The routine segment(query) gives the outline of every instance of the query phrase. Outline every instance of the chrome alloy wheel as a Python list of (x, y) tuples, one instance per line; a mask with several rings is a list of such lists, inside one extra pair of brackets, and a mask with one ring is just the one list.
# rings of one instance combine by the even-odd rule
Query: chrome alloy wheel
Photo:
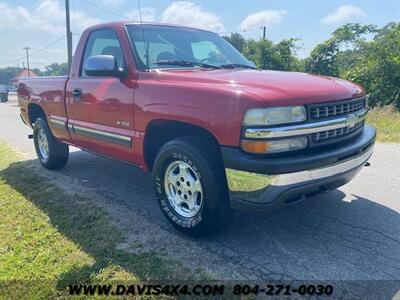
[(199, 177), (190, 165), (182, 161), (172, 161), (166, 169), (164, 179), (164, 186), (166, 194), (170, 204), (178, 214), (184, 217), (192, 217), (199, 213), (203, 204), (203, 189)]
[(38, 149), (39, 147), (40, 154), (44, 160), (48, 159), (49, 155), (49, 149), (47, 137), (43, 128), (40, 128), (38, 132), (38, 141), (37, 139), (38, 145)]

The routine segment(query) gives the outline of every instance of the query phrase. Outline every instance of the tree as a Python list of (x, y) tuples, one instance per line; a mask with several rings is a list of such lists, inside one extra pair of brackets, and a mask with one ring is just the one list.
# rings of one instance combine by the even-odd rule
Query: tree
[(263, 39), (258, 41), (252, 40), (248, 40), (245, 48), (243, 54), (249, 59), (255, 62), (257, 66), (262, 69), (279, 70), (295, 70), (299, 71), (303, 69), (301, 62), (295, 55), (295, 53), (298, 47), (296, 45), (297, 39), (286, 39), (276, 44), (271, 41), (267, 39)]
[(0, 71), (0, 84), (8, 84), (9, 80), (15, 76), (19, 72), (23, 69), (22, 68), (16, 67), (7, 67), (5, 68), (1, 68)]
[(67, 63), (60, 63), (62, 64), (57, 63), (53, 63), (45, 67), (45, 71), (43, 73), (44, 76), (57, 76), (68, 75), (69, 70), (68, 65)]
[(244, 37), (241, 34), (237, 33), (231, 33), (231, 35), (229, 36), (224, 36), (222, 37), (226, 40), (236, 48), (239, 52), (243, 52), (244, 49), (246, 45), (246, 41)]
[(366, 34), (375, 32), (377, 28), (373, 25), (368, 25), (364, 26), (356, 23), (354, 24), (350, 23), (342, 26), (337, 29), (332, 33), (331, 38), (316, 46), (312, 51), (309, 58), (305, 59), (305, 71), (311, 73), (312, 73), (337, 77), (340, 73), (340, 69), (338, 63), (338, 57), (340, 49), (343, 47), (353, 43), (357, 45), (361, 41), (360, 37)]
[(373, 106), (377, 105), (381, 106), (391, 104), (396, 106), (400, 111), (400, 23), (390, 23), (377, 31), (372, 41), (365, 41), (359, 42), (358, 48), (352, 51), (352, 55), (359, 58), (347, 66), (341, 72), (342, 77), (360, 84), (365, 87), (369, 96), (369, 104)]
[(38, 68), (33, 68), (32, 71), (39, 76), (42, 76), (42, 71)]
[[(41, 71), (40, 69), (36, 68), (32, 69), (33, 72), (40, 76), (55, 76), (68, 75), (69, 70), (68, 67), (67, 63), (54, 63), (45, 67), (45, 71)], [(5, 68), (0, 68), (0, 84), (8, 84), (9, 80), (19, 73), (22, 69), (23, 68), (15, 67), (7, 67)]]

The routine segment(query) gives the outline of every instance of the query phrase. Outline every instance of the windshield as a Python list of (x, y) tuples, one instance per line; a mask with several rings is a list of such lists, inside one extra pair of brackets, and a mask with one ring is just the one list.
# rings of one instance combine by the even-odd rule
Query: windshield
[(205, 68), (254, 68), (254, 65), (249, 61), (229, 43), (215, 33), (201, 30), (168, 26), (152, 25), (145, 25), (127, 25), (127, 30), (136, 53), (137, 60), (142, 69), (166, 68), (192, 68), (196, 67)]

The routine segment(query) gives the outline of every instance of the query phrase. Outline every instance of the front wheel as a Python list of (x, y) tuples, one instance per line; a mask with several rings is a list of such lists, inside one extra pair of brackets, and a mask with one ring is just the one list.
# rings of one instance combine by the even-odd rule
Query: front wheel
[(227, 223), (231, 216), (232, 211), (229, 205), (229, 200), (224, 170), (219, 157), (215, 151), (209, 150), (213, 147), (207, 147), (207, 142), (195, 142), (191, 141), (187, 138), (183, 138), (166, 143), (160, 150), (155, 160), (153, 174), (153, 178), (156, 190), (156, 195), (160, 206), (165, 216), (172, 225), (183, 233), (193, 236), (200, 236), (217, 230)]
[(49, 128), (45, 120), (41, 118), (37, 118), (35, 122), (33, 132), (35, 148), (38, 158), (40, 162), (45, 168), (50, 169), (58, 169), (64, 166), (67, 162), (69, 154), (69, 149), (67, 145), (56, 140)]

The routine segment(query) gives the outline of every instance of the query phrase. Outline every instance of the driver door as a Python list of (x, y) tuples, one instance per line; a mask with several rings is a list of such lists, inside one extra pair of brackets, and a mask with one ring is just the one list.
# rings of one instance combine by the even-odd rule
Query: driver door
[(110, 76), (89, 76), (85, 73), (84, 66), (88, 57), (96, 55), (110, 55), (114, 56), (119, 67), (126, 68), (126, 57), (117, 34), (113, 29), (100, 29), (90, 33), (87, 39), (78, 76), (70, 78), (66, 87), (67, 102), (66, 107), (69, 120), (68, 126), (72, 140), (77, 146), (103, 155), (133, 163), (133, 138), (134, 134), (133, 111), (134, 90), (130, 76), (122, 78)]

